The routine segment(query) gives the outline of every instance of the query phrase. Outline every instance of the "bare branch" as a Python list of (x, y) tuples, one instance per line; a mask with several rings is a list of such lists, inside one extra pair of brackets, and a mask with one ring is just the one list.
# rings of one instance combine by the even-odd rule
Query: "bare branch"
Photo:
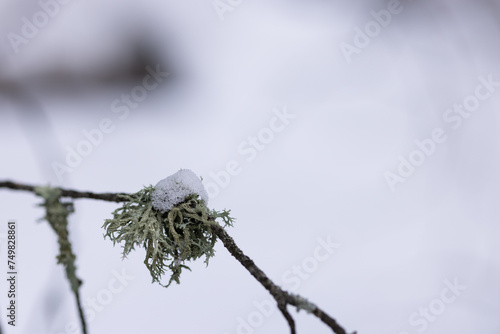
[(220, 240), (222, 241), (225, 247), (257, 280), (269, 291), (276, 301), (280, 310), (286, 319), (291, 329), (291, 333), (295, 334), (295, 325), (293, 319), (288, 312), (285, 305), (291, 305), (296, 306), (299, 310), (304, 309), (317, 317), (337, 334), (348, 334), (335, 320), (314, 304), (299, 296), (288, 293), (272, 282), (262, 270), (256, 266), (253, 260), (243, 253), (241, 249), (237, 246), (232, 237), (228, 235), (224, 228), (217, 224), (213, 224), (212, 229)]
[[(59, 188), (63, 197), (68, 197), (76, 199), (80, 198), (84, 198), (100, 200), (115, 202), (124, 202), (128, 200), (126, 199), (127, 193), (102, 193), (84, 192)], [(35, 186), (23, 184), (16, 183), (8, 181), (2, 181), (0, 184), (0, 188), (6, 188), (14, 190), (18, 190), (34, 192), (35, 190)]]

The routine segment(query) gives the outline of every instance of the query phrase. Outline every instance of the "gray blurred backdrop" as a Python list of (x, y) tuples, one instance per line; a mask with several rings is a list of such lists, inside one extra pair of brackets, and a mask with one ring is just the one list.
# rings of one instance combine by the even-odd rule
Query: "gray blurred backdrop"
[[(310, 298), (348, 329), (363, 334), (500, 333), (499, 199), (500, 5), (498, 1), (425, 0), (353, 1), (224, 1), (2, 0), (0, 6), (0, 178), (33, 184), (47, 184), (99, 192), (134, 192), (186, 167), (203, 177), (211, 196), (209, 206), (216, 209), (230, 208), (238, 221), (228, 232), (270, 277), (285, 288)], [(103, 239), (102, 223), (118, 205), (85, 199), (75, 201), (76, 213), (70, 217), (70, 227), (91, 333), (197, 333), (216, 334), (289, 333), (289, 329), (267, 293), (220, 244), (208, 268), (199, 260), (181, 279), (181, 284), (165, 289), (152, 282), (143, 263), (143, 248), (122, 261), (120, 248)], [(5, 309), (0, 319), (5, 333), (78, 334), (76, 306), (61, 266), (56, 265), (57, 240), (47, 223), (36, 221), (44, 215), (33, 194), (0, 189), (1, 263), (6, 258), (5, 233), (8, 218), (18, 220), (19, 311), (17, 327), (6, 326)], [(331, 333), (318, 319), (294, 311), (299, 333)], [(7, 303), (7, 282), (2, 279), (0, 305)]]

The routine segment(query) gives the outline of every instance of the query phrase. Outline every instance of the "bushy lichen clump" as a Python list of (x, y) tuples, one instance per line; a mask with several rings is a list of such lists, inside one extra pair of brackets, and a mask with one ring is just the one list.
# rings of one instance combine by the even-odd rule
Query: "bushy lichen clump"
[[(154, 187), (150, 186), (125, 197), (126, 202), (119, 208), (113, 212), (113, 218), (106, 220), (103, 226), (106, 230), (105, 236), (112, 240), (114, 244), (124, 241), (123, 250), (123, 256), (126, 257), (137, 245), (143, 247), (146, 251), (146, 256), (144, 262), (152, 277), (152, 281), (166, 287), (173, 282), (179, 283), (179, 279), (182, 269), (191, 269), (183, 263), (205, 256), (205, 264), (214, 254), (214, 248), (216, 237), (211, 228), (217, 218), (221, 218), (226, 226), (232, 226), (233, 219), (229, 215), (229, 211), (218, 212), (214, 210), (209, 210), (203, 200), (196, 194), (189, 195), (183, 202), (177, 204), (170, 210), (162, 213), (153, 207), (152, 198)], [(171, 271), (171, 277), (166, 285), (162, 284), (160, 280), (167, 270)]]

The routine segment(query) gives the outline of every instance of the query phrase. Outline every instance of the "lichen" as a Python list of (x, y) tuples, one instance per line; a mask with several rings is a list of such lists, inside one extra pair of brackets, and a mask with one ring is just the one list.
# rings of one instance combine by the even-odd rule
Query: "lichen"
[(61, 264), (65, 267), (66, 275), (70, 283), (72, 291), (76, 294), (78, 294), (78, 290), (82, 282), (76, 275), (76, 267), (75, 265), (76, 257), (72, 250), (72, 246), (68, 236), (68, 215), (74, 211), (72, 202), (61, 202), (61, 192), (58, 188), (53, 188), (46, 186), (48, 187), (35, 187), (35, 193), (44, 199), (44, 203), (39, 204), (47, 210), (44, 219), (47, 221), (57, 235), (58, 236), (59, 252), (57, 256), (57, 263)]
[[(155, 189), (151, 185), (133, 194), (125, 196), (123, 205), (114, 211), (112, 219), (107, 219), (102, 227), (106, 230), (104, 237), (108, 237), (114, 244), (123, 242), (123, 257), (127, 256), (137, 246), (143, 247), (146, 251), (144, 263), (150, 272), (153, 281), (167, 288), (172, 282), (180, 283), (179, 279), (183, 269), (190, 269), (184, 261), (192, 261), (204, 256), (207, 265), (210, 258), (214, 256), (214, 246), (216, 242), (216, 237), (211, 228), (217, 218), (221, 218), (225, 226), (232, 226), (234, 219), (229, 216), (230, 211), (218, 212), (207, 208), (205, 201), (195, 194), (188, 196), (183, 202), (176, 205), (170, 210), (162, 213), (154, 208), (152, 202), (152, 194)], [(166, 285), (161, 282), (161, 277), (170, 271), (170, 278)]]
[(297, 303), (296, 305), (297, 311), (304, 310), (308, 313), (313, 313), (316, 309), (317, 308), (314, 304), (310, 302), (305, 298), (299, 295), (294, 294), (290, 294), (295, 300)]

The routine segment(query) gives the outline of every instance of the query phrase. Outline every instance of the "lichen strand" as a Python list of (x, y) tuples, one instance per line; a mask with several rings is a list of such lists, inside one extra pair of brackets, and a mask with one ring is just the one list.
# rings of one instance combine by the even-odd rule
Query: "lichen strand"
[(314, 304), (310, 302), (305, 298), (299, 295), (293, 294), (290, 293), (290, 296), (294, 299), (296, 303), (295, 305), (297, 309), (297, 311), (304, 310), (309, 313), (313, 313), (317, 308)]
[[(127, 256), (137, 246), (142, 246), (146, 251), (146, 256), (144, 262), (150, 273), (153, 281), (167, 288), (172, 282), (180, 283), (179, 279), (183, 268), (190, 270), (183, 262), (194, 260), (204, 256), (206, 265), (214, 253), (214, 248), (216, 237), (211, 228), (217, 218), (221, 218), (226, 226), (232, 226), (234, 219), (229, 216), (230, 211), (218, 212), (207, 208), (204, 201), (200, 199), (198, 195), (193, 195), (186, 198), (184, 202), (178, 204), (164, 214), (153, 208), (151, 197), (155, 187), (150, 186), (144, 188), (138, 192), (127, 196), (123, 205), (113, 212), (113, 218), (106, 220), (103, 226), (106, 230), (104, 237), (108, 237), (114, 244), (123, 242), (123, 257)], [(166, 285), (162, 284), (161, 279), (168, 269), (172, 275)]]
[(76, 256), (72, 251), (72, 247), (68, 237), (68, 215), (73, 212), (73, 206), (72, 202), (61, 202), (61, 192), (58, 188), (44, 187), (35, 187), (35, 193), (44, 199), (44, 202), (39, 205), (45, 207), (46, 213), (44, 218), (49, 224), (58, 236), (59, 251), (59, 255), (56, 257), (59, 264), (61, 264), (65, 267), (66, 275), (70, 283), (72, 291), (77, 294), (82, 281), (76, 276), (76, 265), (75, 267)]

